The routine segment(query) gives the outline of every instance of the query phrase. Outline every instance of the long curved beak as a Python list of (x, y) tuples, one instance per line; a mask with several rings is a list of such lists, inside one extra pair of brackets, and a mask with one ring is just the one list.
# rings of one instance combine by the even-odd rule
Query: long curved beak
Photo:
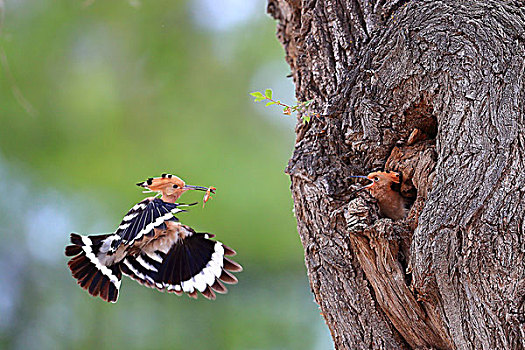
[[(187, 190), (195, 190), (204, 191), (208, 191), (208, 188), (206, 187), (190, 185), (185, 185), (184, 189)], [(210, 191), (213, 193), (215, 193), (215, 191), (213, 190)]]
[(350, 176), (348, 177), (359, 178), (364, 178), (369, 180), (371, 180), (367, 178), (369, 177), (365, 176)]

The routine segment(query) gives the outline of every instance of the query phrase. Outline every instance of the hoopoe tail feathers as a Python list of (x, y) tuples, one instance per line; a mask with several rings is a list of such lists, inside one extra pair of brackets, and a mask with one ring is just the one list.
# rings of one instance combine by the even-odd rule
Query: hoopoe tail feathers
[(153, 252), (142, 251), (137, 257), (127, 256), (121, 264), (122, 272), (144, 285), (163, 291), (175, 293), (179, 295), (186, 293), (192, 298), (196, 298), (199, 292), (208, 299), (215, 299), (215, 292), (223, 294), (228, 291), (222, 282), (233, 284), (237, 283), (237, 279), (228, 271), (235, 272), (242, 271), (242, 266), (225, 257), (235, 255), (235, 251), (219, 242), (211, 240), (209, 235), (195, 232), (190, 236), (185, 238), (181, 241), (175, 242), (166, 253), (157, 250)]
[(101, 235), (83, 236), (73, 233), (71, 233), (71, 245), (67, 246), (65, 250), (65, 255), (74, 257), (67, 263), (73, 276), (81, 287), (86, 290), (93, 296), (99, 296), (104, 300), (113, 303), (117, 301), (122, 275), (119, 264), (108, 266), (103, 265), (96, 256), (104, 239), (111, 235)]

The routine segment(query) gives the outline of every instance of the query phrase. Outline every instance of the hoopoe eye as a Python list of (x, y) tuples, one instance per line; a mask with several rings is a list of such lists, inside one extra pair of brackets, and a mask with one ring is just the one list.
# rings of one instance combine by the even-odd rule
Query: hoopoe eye
[(375, 176), (373, 180), (376, 182), (380, 181), (379, 180), (379, 177), (376, 176), (376, 178)]
[(180, 187), (176, 184), (175, 184), (171, 187), (176, 188)]

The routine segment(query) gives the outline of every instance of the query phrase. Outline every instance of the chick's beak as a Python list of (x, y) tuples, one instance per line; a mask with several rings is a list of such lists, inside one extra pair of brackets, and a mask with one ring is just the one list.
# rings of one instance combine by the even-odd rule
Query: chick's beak
[(362, 176), (356, 175), (358, 176), (350, 176), (348, 177), (359, 178), (364, 178), (370, 180), (367, 176)]
[[(204, 191), (208, 191), (208, 188), (206, 187), (190, 185), (185, 185), (184, 188), (184, 190), (195, 190)], [(215, 193), (215, 191), (213, 190), (210, 191), (213, 193)]]

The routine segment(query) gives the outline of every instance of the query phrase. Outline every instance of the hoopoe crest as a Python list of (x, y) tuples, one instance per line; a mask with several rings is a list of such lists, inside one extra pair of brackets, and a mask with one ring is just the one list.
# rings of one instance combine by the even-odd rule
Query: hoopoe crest
[(123, 274), (148, 287), (180, 295), (185, 293), (196, 299), (199, 291), (207, 299), (215, 299), (215, 292), (226, 294), (227, 290), (223, 283), (236, 284), (238, 279), (229, 272), (241, 272), (243, 267), (226, 257), (236, 255), (235, 251), (222, 243), (211, 239), (215, 235), (197, 232), (188, 226), (181, 224), (175, 215), (182, 212), (187, 205), (176, 203), (182, 194), (190, 190), (206, 191), (207, 196), (215, 192), (215, 188), (187, 185), (182, 179), (170, 174), (162, 174), (161, 177), (151, 178), (136, 184), (149, 192), (155, 192), (156, 196), (147, 198), (136, 204), (128, 211), (115, 231), (109, 234), (83, 236), (75, 233), (71, 234), (71, 245), (66, 247), (65, 254), (72, 257), (68, 263), (73, 276), (81, 287), (85, 289), (93, 296), (100, 296), (104, 301), (117, 302)]

